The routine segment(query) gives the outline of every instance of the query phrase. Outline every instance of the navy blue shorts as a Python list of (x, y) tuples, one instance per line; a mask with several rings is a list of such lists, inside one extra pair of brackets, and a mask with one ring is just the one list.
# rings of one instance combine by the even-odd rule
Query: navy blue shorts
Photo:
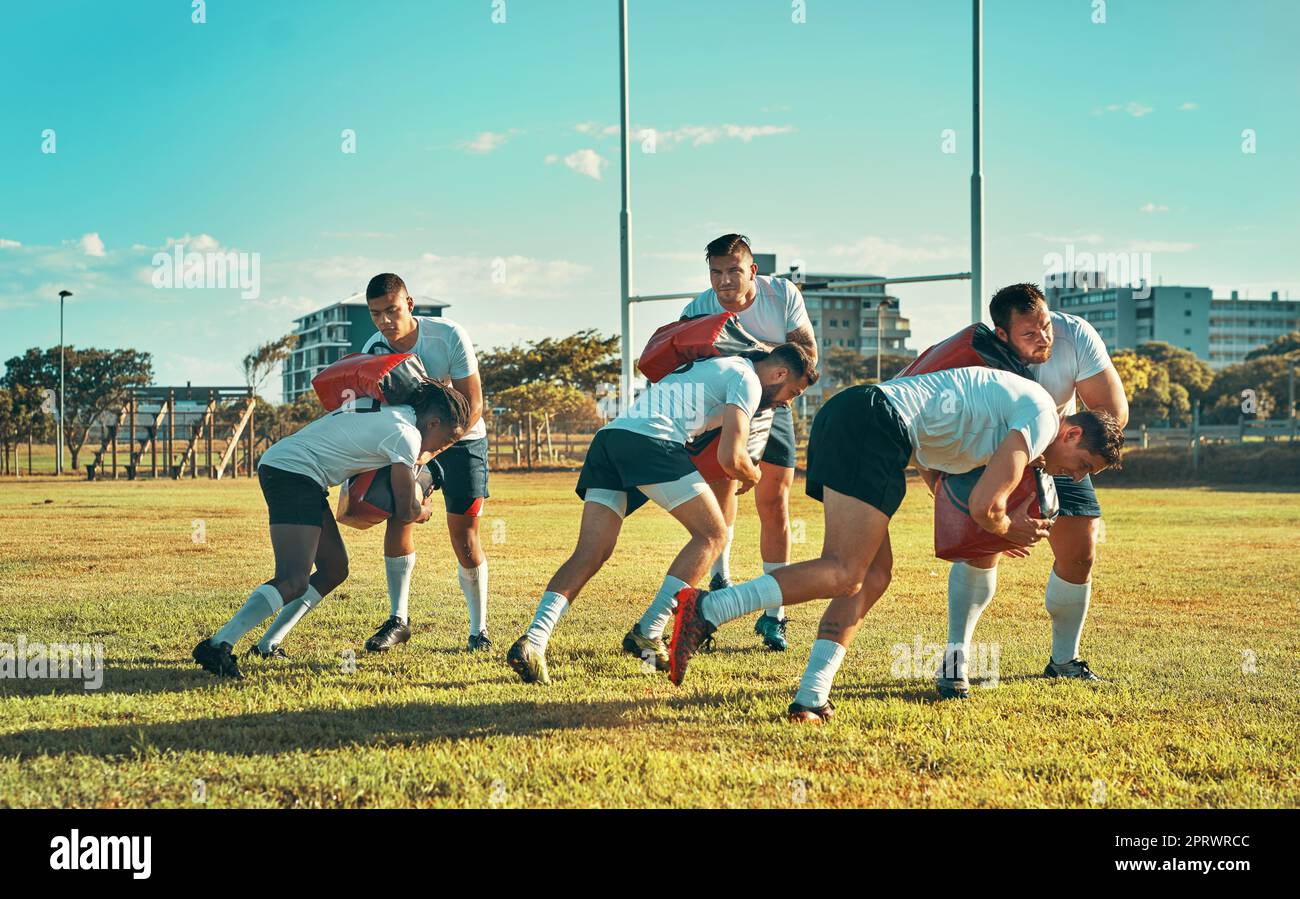
[(435, 457), (445, 473), (442, 490), (446, 513), (475, 516), (480, 513), (484, 499), (488, 497), (488, 464), (487, 437), (460, 441)]
[(676, 481), (698, 471), (684, 445), (647, 436), (620, 428), (606, 426), (596, 432), (585, 458), (575, 490), (578, 496), (585, 500), (588, 488), (627, 492), (625, 516), (630, 515), (648, 501), (648, 497), (637, 489), (638, 485), (664, 484)]
[(270, 525), (284, 524), (322, 527), (325, 517), (332, 517), (328, 499), (328, 492), (311, 478), (301, 474), (262, 464), (257, 469), (259, 481), (268, 509)]
[(774, 416), (768, 440), (760, 461), (781, 467), (794, 469), (796, 463), (796, 446), (792, 412), (789, 406), (777, 406), (774, 411)]
[(1101, 511), (1098, 498), (1089, 475), (1077, 483), (1067, 476), (1054, 477), (1055, 486), (1060, 510), (1058, 515), (1069, 517), (1101, 517)]
[(858, 385), (842, 390), (824, 403), (814, 418), (809, 434), (806, 494), (823, 503), (826, 487), (864, 502), (891, 518), (900, 506), (906, 491), (905, 471), (912, 455), (912, 448), (907, 428), (884, 394), (875, 385)]

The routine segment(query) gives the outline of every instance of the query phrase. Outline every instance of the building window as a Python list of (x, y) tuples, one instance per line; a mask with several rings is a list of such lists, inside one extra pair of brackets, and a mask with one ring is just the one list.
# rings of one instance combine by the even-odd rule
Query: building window
[(1193, 312), (1189, 309), (1185, 309), (1184, 312), (1185, 317), (1190, 317), (1192, 313)]

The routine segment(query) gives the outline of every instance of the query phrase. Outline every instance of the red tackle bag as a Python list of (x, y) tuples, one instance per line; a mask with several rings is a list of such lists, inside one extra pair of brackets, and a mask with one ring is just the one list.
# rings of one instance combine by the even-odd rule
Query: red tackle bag
[(736, 355), (742, 352), (759, 348), (759, 342), (744, 329), (735, 313), (724, 312), (699, 316), (666, 324), (655, 331), (647, 343), (638, 362), (638, 368), (651, 383), (656, 382), (686, 364), (700, 359)]
[[(1013, 548), (1017, 545), (983, 529), (970, 517), (969, 496), (986, 468), (980, 467), (957, 476), (939, 473), (935, 485), (934, 550), (936, 557), (950, 561), (963, 561)], [(1032, 498), (1027, 512), (1033, 518), (1056, 520), (1059, 510), (1054, 480), (1040, 470), (1032, 467), (1026, 470), (1019, 485), (1012, 492), (1007, 503), (1008, 510), (1017, 508), (1028, 498)]]
[(904, 377), (963, 367), (983, 366), (1011, 372), (1032, 380), (1033, 376), (1011, 347), (998, 338), (995, 332), (982, 323), (977, 323), (963, 329), (947, 339), (928, 348), (895, 377)]
[[(386, 467), (356, 475), (345, 482), (340, 489), (336, 515), (336, 522), (358, 529), (365, 529), (388, 519), (393, 515), (394, 499), (391, 484), (391, 467)], [(441, 466), (434, 460), (426, 465), (421, 466), (416, 478), (417, 487), (425, 498), (442, 484)]]
[[(685, 445), (691, 456), (694, 464), (707, 483), (730, 478), (718, 461), (718, 450), (722, 428), (713, 428), (696, 437)], [(766, 447), (775, 415), (775, 408), (769, 408), (758, 413), (751, 418), (747, 451), (752, 461), (757, 465)]]
[(381, 403), (394, 404), (407, 403), (418, 386), (430, 379), (419, 356), (409, 353), (388, 353), (375, 355), (355, 352), (343, 357), (317, 374), (312, 380), (312, 386), (326, 411), (333, 411), (350, 402), (363, 398), (370, 398)]

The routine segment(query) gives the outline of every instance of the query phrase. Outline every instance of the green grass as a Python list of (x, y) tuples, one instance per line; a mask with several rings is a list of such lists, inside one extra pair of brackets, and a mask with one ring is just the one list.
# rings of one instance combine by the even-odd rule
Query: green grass
[[(1300, 493), (1105, 489), (1106, 526), (1083, 653), (1111, 683), (1098, 686), (1042, 680), (1050, 628), (1041, 601), (1051, 553), (1003, 564), (997, 596), (976, 637), (1000, 647), (1000, 683), (963, 704), (934, 702), (930, 680), (892, 675), (895, 644), (944, 640), (946, 566), (930, 556), (930, 499), (915, 483), (893, 527), (894, 586), (868, 618), (842, 668), (834, 691), (839, 713), (830, 727), (802, 729), (783, 722), (824, 603), (792, 609), (790, 653), (761, 652), (746, 620), (722, 629), (717, 653), (699, 657), (680, 690), (615, 650), (682, 542), (676, 523), (653, 507), (630, 518), (615, 556), (565, 617), (550, 645), (551, 688), (526, 687), (504, 666), (503, 649), (522, 631), (550, 574), (572, 547), (579, 515), (572, 474), (494, 475), (483, 529), (491, 565), (493, 657), (464, 654), (465, 612), (444, 530), (435, 523), (423, 527), (413, 590), (413, 643), (382, 658), (358, 653), (355, 673), (345, 672), (340, 653), (355, 649), (387, 615), (379, 530), (347, 533), (353, 577), (293, 632), (287, 665), (248, 662), (243, 683), (217, 682), (189, 661), (192, 644), (218, 627), (272, 570), (263, 503), (254, 482), (4, 481), (0, 491), (0, 640), (102, 641), (108, 665), (102, 690), (89, 692), (69, 681), (0, 680), (0, 806), (191, 806), (194, 780), (204, 781), (208, 806), (1094, 806), (1296, 806), (1300, 801), (1297, 765)], [(792, 514), (807, 539), (793, 548), (797, 560), (820, 547), (821, 513), (796, 484)], [(733, 568), (744, 575), (758, 571), (756, 518), (746, 502), (738, 528)], [(206, 543), (193, 542), (195, 520), (204, 522)]]

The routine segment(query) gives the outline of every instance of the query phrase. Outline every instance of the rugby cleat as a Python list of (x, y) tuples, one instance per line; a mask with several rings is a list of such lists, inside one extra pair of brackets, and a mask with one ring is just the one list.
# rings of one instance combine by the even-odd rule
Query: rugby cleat
[(786, 619), (778, 619), (763, 612), (755, 622), (754, 632), (761, 637), (766, 648), (773, 651), (784, 652), (788, 647), (786, 635)]
[(512, 645), (507, 654), (506, 660), (511, 669), (526, 683), (550, 684), (550, 679), (547, 669), (544, 651), (539, 651), (533, 647), (526, 635), (521, 637)]
[(711, 636), (717, 628), (701, 615), (700, 606), (709, 591), (701, 591), (691, 587), (685, 587), (676, 594), (678, 605), (670, 652), (669, 680), (676, 685), (681, 684), (691, 657)]
[(244, 679), (232, 651), (232, 646), (228, 643), (224, 642), (215, 647), (206, 637), (197, 644), (192, 652), (192, 658), (205, 670), (219, 677), (229, 677), (233, 679)]
[(1061, 664), (1057, 664), (1050, 659), (1044, 671), (1044, 677), (1051, 678), (1068, 678), (1088, 681), (1103, 682), (1103, 679), (1090, 670), (1087, 661), (1077, 658)]
[(467, 643), (467, 651), (472, 653), (475, 652), (489, 652), (493, 648), (493, 644), (486, 630), (482, 630), (478, 634), (469, 636)]
[(720, 573), (714, 573), (710, 580), (709, 585), (709, 591), (715, 591), (735, 586), (730, 578)]
[(641, 634), (639, 621), (629, 631), (622, 640), (622, 650), (645, 661), (653, 660), (655, 671), (668, 671), (670, 666), (669, 651), (662, 638), (652, 638)]
[(383, 623), (377, 631), (365, 642), (364, 647), (368, 652), (383, 652), (410, 640), (411, 636), (409, 620), (393, 616)]
[(807, 723), (818, 724), (827, 722), (833, 717), (834, 711), (833, 704), (828, 700), (824, 705), (818, 708), (805, 706), (793, 701), (788, 708), (788, 721), (795, 723)]
[(969, 699), (971, 694), (968, 678), (962, 677), (958, 678), (954, 677), (950, 678), (939, 674), (936, 678), (936, 688), (941, 699)]
[(251, 657), (263, 659), (280, 660), (288, 660), (289, 656), (282, 648), (280, 644), (273, 644), (269, 651), (263, 652), (258, 644), (254, 643), (245, 655)]

